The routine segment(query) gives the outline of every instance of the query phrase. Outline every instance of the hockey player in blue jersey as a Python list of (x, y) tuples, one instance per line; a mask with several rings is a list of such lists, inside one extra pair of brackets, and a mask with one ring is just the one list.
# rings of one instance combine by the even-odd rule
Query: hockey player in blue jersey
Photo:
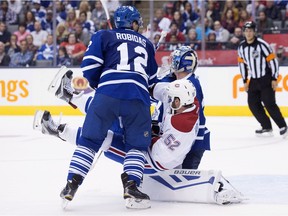
[(114, 17), (116, 29), (112, 30), (101, 30), (93, 35), (82, 61), (81, 67), (83, 72), (83, 76), (87, 79), (91, 87), (97, 90), (90, 104), (76, 148), (71, 160), (67, 179), (67, 183), (60, 195), (63, 199), (71, 201), (90, 169), (95, 155), (99, 150), (107, 134), (108, 130), (117, 119), (121, 119), (121, 123), (124, 131), (126, 155), (123, 163), (124, 171), (121, 177), (124, 190), (124, 197), (127, 208), (150, 208), (149, 196), (138, 190), (143, 174), (145, 159), (144, 153), (147, 151), (151, 141), (151, 129), (150, 106), (149, 89), (156, 81), (157, 64), (155, 60), (155, 52), (152, 43), (146, 38), (137, 32), (142, 25), (142, 19), (137, 9), (131, 6), (121, 6), (114, 12)]
[[(196, 96), (200, 104), (199, 117), (200, 124), (199, 125), (199, 131), (197, 137), (194, 144), (184, 160), (182, 166), (183, 169), (198, 169), (198, 167), (205, 151), (210, 149), (210, 132), (206, 126), (206, 119), (204, 113), (204, 97), (201, 85), (199, 80), (195, 74), (198, 64), (198, 59), (197, 54), (191, 47), (187, 46), (181, 46), (171, 53), (171, 65), (169, 68), (170, 74), (165, 77), (159, 82), (156, 84), (153, 92), (153, 96), (157, 99), (163, 94), (163, 88), (168, 85), (168, 83), (173, 81), (176, 79), (187, 79), (192, 82), (196, 89)], [(164, 110), (166, 109), (165, 104), (164, 104)], [(161, 118), (159, 121), (162, 122)]]

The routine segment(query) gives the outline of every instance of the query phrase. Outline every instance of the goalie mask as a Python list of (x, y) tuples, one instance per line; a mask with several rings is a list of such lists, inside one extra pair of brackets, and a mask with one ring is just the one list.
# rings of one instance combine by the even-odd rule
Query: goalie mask
[[(172, 110), (177, 110), (181, 108), (183, 106), (190, 105), (194, 103), (194, 100), (196, 96), (196, 90), (194, 86), (190, 80), (175, 80), (169, 84), (166, 90), (167, 92), (168, 101), (169, 105)], [(174, 101), (178, 99), (180, 102), (179, 106), (176, 106)]]
[(198, 65), (198, 57), (196, 52), (189, 46), (182, 46), (171, 53), (171, 71), (172, 73), (183, 72), (194, 73)]
[(117, 8), (114, 14), (114, 16), (115, 24), (116, 28), (126, 28), (131, 29), (132, 27), (133, 22), (136, 21), (141, 28), (143, 25), (142, 17), (141, 16), (139, 12), (135, 7), (131, 6), (121, 6)]

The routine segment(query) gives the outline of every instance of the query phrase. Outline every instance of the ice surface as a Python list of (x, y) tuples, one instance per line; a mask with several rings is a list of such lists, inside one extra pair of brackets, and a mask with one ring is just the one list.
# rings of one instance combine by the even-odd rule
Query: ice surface
[[(152, 202), (152, 208), (145, 210), (129, 210), (125, 208), (122, 196), (122, 188), (120, 177), (122, 166), (102, 156), (100, 158), (94, 169), (90, 172), (74, 198), (65, 211), (61, 210), (61, 201), (59, 193), (66, 183), (66, 177), (71, 156), (75, 147), (54, 137), (42, 135), (39, 131), (32, 131), (33, 116), (0, 116), (0, 215), (150, 215), (222, 215), (272, 215), (288, 215), (288, 141), (280, 137), (278, 129), (274, 124), (274, 137), (266, 138), (259, 138), (254, 135), (254, 131), (259, 126), (253, 117), (207, 117), (207, 125), (211, 131), (212, 151), (205, 153), (199, 169), (213, 169), (222, 170), (222, 174), (239, 190), (250, 199), (240, 204), (221, 206), (212, 204)], [(64, 117), (63, 122), (70, 122), (74, 125), (82, 124), (83, 117)]]

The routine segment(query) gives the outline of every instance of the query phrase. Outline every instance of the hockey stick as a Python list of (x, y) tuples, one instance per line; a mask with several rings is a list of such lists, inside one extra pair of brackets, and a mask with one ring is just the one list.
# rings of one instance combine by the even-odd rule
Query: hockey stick
[(110, 19), (110, 15), (106, 4), (106, 0), (100, 0), (101, 3), (105, 12), (107, 18), (107, 22), (110, 29), (112, 30), (113, 29), (111, 23)]
[(92, 165), (90, 171), (94, 169), (95, 166), (103, 152), (103, 150), (99, 150), (97, 155), (96, 159), (93, 160), (95, 160)]
[(161, 42), (162, 44), (162, 42), (167, 35), (167, 32), (166, 31), (162, 31), (161, 34), (161, 35), (157, 44), (155, 48), (155, 51), (158, 50), (158, 49), (160, 45)]
[[(105, 12), (107, 20), (108, 25), (111, 31), (113, 29), (111, 23), (110, 19), (110, 15), (108, 11), (107, 5), (106, 4), (106, 0), (100, 0), (101, 3)], [(104, 151), (99, 149), (98, 154), (90, 169), (90, 171), (94, 169), (95, 166), (103, 152)]]

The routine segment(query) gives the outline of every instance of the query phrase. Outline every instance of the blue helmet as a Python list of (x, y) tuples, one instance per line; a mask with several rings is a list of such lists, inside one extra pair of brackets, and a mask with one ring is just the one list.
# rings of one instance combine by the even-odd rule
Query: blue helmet
[(135, 7), (131, 6), (121, 6), (117, 8), (114, 14), (114, 19), (116, 28), (127, 28), (131, 29), (132, 25), (132, 24), (135, 20), (141, 28), (143, 24), (142, 18), (139, 12)]
[(196, 52), (189, 46), (181, 46), (181, 47), (176, 49), (176, 50), (171, 53), (171, 72), (175, 73), (180, 72), (185, 72), (194, 73), (198, 65), (198, 57)]

